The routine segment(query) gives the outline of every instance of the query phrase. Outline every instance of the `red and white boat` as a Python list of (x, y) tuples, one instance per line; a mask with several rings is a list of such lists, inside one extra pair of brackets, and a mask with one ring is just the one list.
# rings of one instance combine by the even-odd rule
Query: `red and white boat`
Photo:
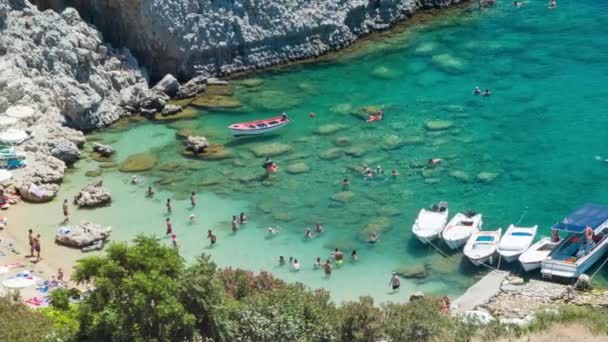
[(234, 136), (249, 135), (256, 135), (268, 133), (278, 129), (287, 125), (290, 121), (286, 114), (281, 115), (276, 117), (254, 121), (233, 124), (228, 127), (231, 131)]

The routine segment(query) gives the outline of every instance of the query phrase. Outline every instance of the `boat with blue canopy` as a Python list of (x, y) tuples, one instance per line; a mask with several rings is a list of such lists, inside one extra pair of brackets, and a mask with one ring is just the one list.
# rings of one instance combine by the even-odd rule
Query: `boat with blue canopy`
[(608, 250), (608, 206), (604, 206), (595, 204), (586, 204), (566, 217), (563, 221), (554, 225), (552, 229), (562, 232), (567, 233), (567, 236), (562, 240), (559, 243), (541, 264), (541, 274), (546, 278), (558, 277), (567, 278), (577, 278), (605, 255)]

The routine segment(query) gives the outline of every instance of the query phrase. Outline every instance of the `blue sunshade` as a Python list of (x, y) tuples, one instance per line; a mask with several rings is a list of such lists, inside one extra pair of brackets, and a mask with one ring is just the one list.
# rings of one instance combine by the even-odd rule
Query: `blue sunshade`
[(584, 206), (578, 209), (566, 217), (562, 222), (558, 223), (553, 226), (554, 229), (576, 233), (583, 233), (587, 225), (594, 229), (598, 227), (608, 219), (608, 207), (594, 204), (585, 204)]

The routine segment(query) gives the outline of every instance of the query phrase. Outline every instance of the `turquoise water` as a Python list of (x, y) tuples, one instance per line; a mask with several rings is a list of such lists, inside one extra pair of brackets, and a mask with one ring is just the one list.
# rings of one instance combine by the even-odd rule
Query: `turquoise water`
[[(86, 218), (115, 226), (113, 239), (127, 240), (139, 232), (164, 234), (164, 199), (172, 197), (175, 205), (172, 217), (184, 257), (191, 261), (201, 253), (210, 253), (219, 265), (271, 271), (279, 277), (330, 290), (336, 301), (371, 295), (379, 300), (406, 300), (414, 291), (457, 296), (485, 272), (468, 264), (459, 253), (446, 258), (412, 238), (411, 226), (419, 210), (442, 199), (449, 202), (451, 215), (471, 208), (483, 214), (485, 229), (506, 228), (510, 224), (539, 225), (542, 234), (549, 235), (549, 226), (584, 202), (608, 203), (606, 188), (608, 177), (607, 123), (608, 91), (608, 3), (585, 1), (561, 3), (557, 10), (549, 10), (540, 2), (531, 2), (518, 9), (505, 1), (482, 13), (467, 11), (383, 37), (361, 50), (316, 64), (305, 64), (252, 76), (264, 82), (256, 87), (237, 86), (235, 95), (245, 106), (237, 111), (205, 111), (197, 119), (166, 124), (139, 124), (127, 130), (97, 133), (93, 137), (112, 144), (118, 151), (115, 161), (120, 162), (133, 153), (150, 152), (159, 158), (162, 167), (138, 174), (145, 182), (137, 187), (127, 184), (131, 175), (105, 168), (103, 178), (116, 199), (111, 207), (77, 213), (75, 218)], [(184, 126), (203, 134), (213, 143), (224, 144), (232, 158), (219, 161), (202, 161), (181, 157), (182, 143), (174, 133)], [(286, 110), (294, 122), (276, 134), (254, 139), (233, 139), (225, 128), (228, 124), (273, 115)], [(348, 254), (356, 248), (360, 260), (356, 263), (347, 262), (328, 278), (311, 267), (316, 257), (326, 258), (336, 246)], [(268, 143), (290, 150), (273, 158), (279, 165), (280, 171), (268, 179), (261, 180), (263, 156), (255, 156), (251, 150)], [(426, 269), (425, 279), (406, 279), (401, 293), (390, 294), (388, 283), (392, 269), (403, 268)], [(85, 182), (84, 171), (97, 169), (96, 161), (82, 161), (69, 179), (62, 193), (71, 194)], [(367, 123), (358, 116), (363, 106), (382, 107), (386, 116), (381, 122)], [(251, 220), (234, 235), (230, 232), (230, 218), (244, 210)], [(303, 268), (297, 273), (277, 265), (279, 255), (298, 258)], [(385, 174), (366, 181), (359, 172), (364, 164), (383, 167)], [(309, 242), (304, 239), (305, 228), (319, 222), (327, 231)], [(212, 227), (218, 234), (218, 244), (210, 250), (205, 232)], [(372, 247), (365, 242), (370, 231), (380, 232), (380, 242)], [(474, 86), (492, 89), (491, 97), (472, 96)], [(147, 184), (160, 191), (152, 201), (143, 197)], [(270, 239), (264, 230), (270, 225), (280, 225), (281, 233)], [(189, 193), (196, 190), (199, 203), (195, 209), (189, 209)], [(444, 162), (432, 169), (424, 166), (428, 158), (441, 158)], [(310, 169), (307, 173), (288, 174), (291, 164)], [(351, 181), (349, 193), (341, 193), (343, 177)], [(429, 130), (426, 123), (443, 124), (443, 130)], [(387, 176), (393, 168), (401, 174), (395, 180)], [(191, 212), (197, 216), (194, 225), (186, 222)], [(51, 231), (57, 226), (39, 223)], [(175, 171), (166, 163), (178, 163)]]

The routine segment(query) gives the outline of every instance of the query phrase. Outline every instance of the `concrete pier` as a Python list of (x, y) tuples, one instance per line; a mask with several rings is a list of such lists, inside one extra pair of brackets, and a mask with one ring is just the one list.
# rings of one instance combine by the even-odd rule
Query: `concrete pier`
[(509, 272), (501, 271), (491, 271), (470, 288), (461, 296), (452, 303), (455, 307), (453, 312), (457, 313), (472, 310), (481, 305), (488, 303), (490, 299), (500, 293), (502, 284)]

